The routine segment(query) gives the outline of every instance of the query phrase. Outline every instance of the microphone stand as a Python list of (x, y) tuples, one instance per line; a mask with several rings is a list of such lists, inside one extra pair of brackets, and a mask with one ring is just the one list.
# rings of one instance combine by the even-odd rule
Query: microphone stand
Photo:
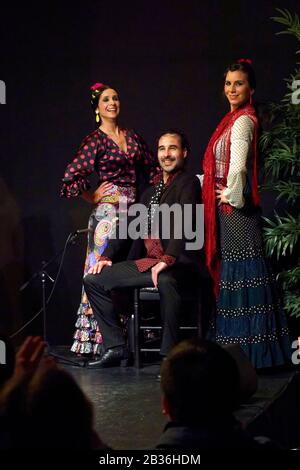
[(57, 359), (67, 364), (72, 365), (79, 367), (83, 367), (85, 364), (79, 363), (74, 360), (55, 354), (49, 350), (49, 344), (47, 340), (47, 311), (46, 288), (46, 284), (47, 280), (53, 283), (56, 281), (50, 276), (46, 270), (46, 268), (50, 265), (65, 251), (68, 246), (75, 244), (79, 234), (88, 232), (88, 229), (83, 229), (81, 230), (77, 230), (69, 235), (67, 242), (64, 247), (49, 260), (47, 261), (42, 261), (41, 269), (35, 272), (28, 281), (27, 281), (20, 287), (19, 292), (23, 291), (37, 278), (39, 278), (41, 282), (42, 298), (43, 325), (43, 340), (48, 344), (47, 351), (48, 355)]

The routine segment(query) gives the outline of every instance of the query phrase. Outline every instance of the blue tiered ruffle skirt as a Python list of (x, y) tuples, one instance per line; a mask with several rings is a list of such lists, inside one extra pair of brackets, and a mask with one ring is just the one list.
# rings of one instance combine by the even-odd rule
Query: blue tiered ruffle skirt
[(216, 316), (213, 327), (213, 333), (216, 341), (221, 344), (238, 344), (244, 351), (255, 368), (263, 368), (280, 365), (289, 362), (292, 352), (286, 317), (281, 306), (273, 276), (263, 254), (260, 222), (261, 218), (259, 211), (252, 209), (233, 209), (229, 213), (219, 208), (218, 217), (220, 236), (221, 264), (220, 289), (217, 304)]

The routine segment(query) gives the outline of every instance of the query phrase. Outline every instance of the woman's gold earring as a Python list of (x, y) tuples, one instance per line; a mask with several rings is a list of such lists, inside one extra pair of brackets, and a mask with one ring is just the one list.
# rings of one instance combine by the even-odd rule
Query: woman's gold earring
[(99, 111), (94, 112), (96, 113), (96, 122), (99, 123), (100, 121)]

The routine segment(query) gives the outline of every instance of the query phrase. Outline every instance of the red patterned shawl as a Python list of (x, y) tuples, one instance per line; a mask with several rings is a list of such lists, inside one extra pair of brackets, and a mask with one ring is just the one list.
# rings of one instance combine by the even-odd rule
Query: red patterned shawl
[[(203, 165), (204, 176), (202, 192), (204, 207), (205, 239), (205, 247), (206, 263), (214, 282), (214, 290), (217, 297), (218, 292), (220, 272), (220, 260), (217, 255), (216, 242), (217, 237), (216, 218), (216, 203), (215, 186), (216, 160), (214, 151), (216, 143), (225, 132), (227, 133), (228, 142), (225, 146), (226, 155), (224, 160), (226, 161), (223, 185), (226, 186), (230, 160), (231, 134), (233, 125), (238, 118), (243, 115), (249, 116), (254, 123), (254, 134), (252, 143), (253, 147), (253, 159), (252, 192), (252, 200), (255, 206), (259, 204), (257, 172), (257, 137), (258, 123), (254, 106), (247, 104), (226, 114), (217, 127), (212, 136), (209, 142), (204, 156)], [(226, 205), (230, 212), (231, 206)]]

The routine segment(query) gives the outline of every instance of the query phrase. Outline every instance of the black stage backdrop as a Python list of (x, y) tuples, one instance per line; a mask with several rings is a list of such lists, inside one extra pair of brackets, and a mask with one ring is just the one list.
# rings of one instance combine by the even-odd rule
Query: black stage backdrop
[[(233, 59), (251, 57), (255, 65), (258, 82), (256, 97), (261, 102), (279, 99), (285, 91), (283, 79), (292, 71), (295, 61), (294, 51), (298, 45), (288, 36), (278, 37), (274, 34), (281, 28), (269, 19), (276, 14), (276, 7), (299, 11), (299, 0), (245, 1), (186, 0), (182, 1), (87, 1), (81, 2), (39, 2), (8, 6), (9, 1), (1, 5), (1, 58), (0, 79), (6, 83), (6, 103), (0, 106), (1, 169), (0, 174), (1, 228), (0, 233), (1, 325), (11, 334), (41, 306), (40, 282), (36, 281), (21, 295), (17, 294), (19, 286), (40, 267), (42, 260), (47, 260), (61, 249), (69, 232), (86, 226), (91, 207), (79, 198), (67, 201), (59, 198), (60, 183), (66, 165), (85, 135), (96, 127), (89, 103), (89, 86), (97, 81), (109, 82), (120, 91), (122, 110), (120, 123), (138, 130), (153, 148), (156, 134), (166, 127), (178, 127), (185, 131), (191, 143), (190, 170), (199, 173), (203, 153), (209, 137), (226, 108), (222, 95), (222, 76), (225, 65)], [(61, 278), (47, 314), (49, 339), (52, 344), (70, 344), (80, 295), (85, 246), (85, 236), (68, 251)], [(270, 195), (263, 200), (265, 213), (271, 213), (274, 202)], [(26, 334), (42, 331), (39, 319), (26, 329)], [(49, 271), (52, 276), (58, 268), (55, 263)]]

